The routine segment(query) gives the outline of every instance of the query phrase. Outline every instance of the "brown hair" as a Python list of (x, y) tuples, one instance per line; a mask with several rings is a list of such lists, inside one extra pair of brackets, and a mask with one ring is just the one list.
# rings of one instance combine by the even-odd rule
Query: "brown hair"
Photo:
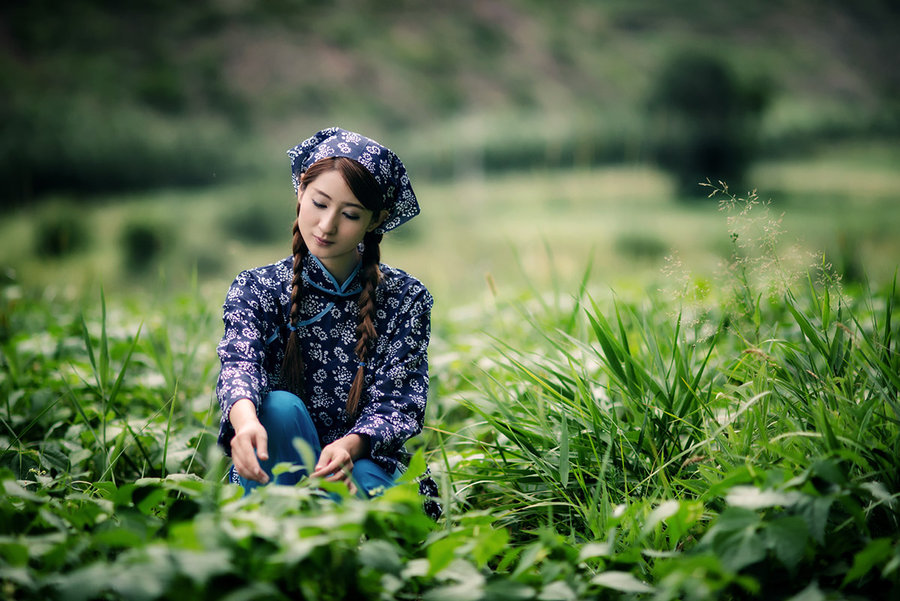
[[(358, 301), (359, 317), (355, 350), (359, 365), (348, 395), (346, 409), (350, 420), (356, 415), (364, 383), (365, 369), (371, 347), (377, 335), (374, 325), (375, 303), (375, 290), (382, 276), (379, 268), (381, 235), (369, 231), (364, 238), (360, 276), (362, 288)], [(344, 157), (329, 157), (315, 162), (299, 178), (301, 191), (320, 175), (332, 170), (339, 172), (358, 201), (377, 216), (383, 208), (383, 195), (377, 182), (370, 172), (357, 161)], [(292, 328), (286, 347), (280, 375), (282, 386), (287, 390), (302, 397), (304, 393), (304, 367), (298, 333)], [(299, 317), (299, 309), (301, 298), (302, 269), (303, 259), (309, 252), (301, 235), (296, 218), (293, 227), (292, 251), (293, 255), (293, 273), (289, 324), (295, 328)], [(299, 217), (299, 201), (296, 212)]]

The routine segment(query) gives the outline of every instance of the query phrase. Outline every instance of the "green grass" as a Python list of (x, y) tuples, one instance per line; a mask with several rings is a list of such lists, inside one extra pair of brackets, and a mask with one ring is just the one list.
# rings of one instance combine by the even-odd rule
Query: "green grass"
[[(860, 163), (819, 159), (873, 185), (854, 192), (851, 216), (839, 205), (810, 205), (799, 191), (817, 185), (785, 174), (815, 165), (760, 166), (759, 173), (793, 192), (787, 201), (715, 190), (708, 204), (679, 205), (667, 196), (667, 180), (644, 168), (557, 172), (419, 187), (432, 204), (410, 232), (386, 244), (386, 256), (424, 278), (445, 306), (436, 311), (430, 355), (431, 389), (426, 432), (412, 443), (420, 473), (428, 463), (441, 486), (445, 515), (437, 524), (425, 517), (413, 485), (399, 487), (375, 502), (325, 500), (315, 480), (246, 497), (224, 481), (226, 464), (214, 441), (219, 414), (214, 397), (220, 298), (234, 269), (271, 260), (272, 247), (242, 241), (213, 244), (218, 232), (200, 227), (241, 197), (278, 198), (283, 187), (230, 186), (191, 195), (135, 196), (83, 217), (104, 220), (85, 255), (53, 261), (22, 256), (0, 289), (0, 575), (3, 596), (16, 599), (95, 598), (125, 599), (270, 598), (497, 599), (650, 598), (667, 599), (892, 597), (900, 585), (900, 365), (896, 278), (884, 256), (869, 284), (841, 278), (810, 243), (795, 244), (793, 229), (826, 241), (835, 225), (889, 223), (896, 216), (887, 202), (895, 180), (877, 169), (870, 149)], [(186, 247), (222, 249), (223, 272), (210, 274), (162, 260), (144, 291), (125, 292), (132, 275), (100, 289), (94, 280), (116, 273), (116, 228), (137, 220), (164, 224), (172, 244), (161, 256), (177, 258)], [(629, 231), (646, 236), (653, 216), (661, 219), (657, 237), (679, 247), (677, 260), (620, 255), (614, 241)], [(91, 261), (91, 253), (114, 266), (70, 279), (65, 273)], [(29, 234), (27, 214), (2, 227), (13, 236)], [(810, 216), (832, 212), (829, 227), (810, 224)], [(593, 232), (591, 241), (580, 240), (575, 231)]]
[(416, 474), (427, 459), (442, 485), (446, 515), (435, 525), (424, 515), (413, 485), (401, 486), (373, 503), (346, 498), (338, 505), (316, 493), (319, 481), (242, 498), (239, 490), (222, 482), (226, 464), (213, 443), (217, 414), (213, 400), (215, 318), (196, 294), (173, 298), (154, 315), (145, 299), (59, 302), (10, 286), (3, 287), (2, 446), (0, 521), (0, 582), (9, 598), (213, 598), (229, 592), (248, 598), (345, 598), (347, 594), (406, 599), (493, 599), (501, 591), (518, 599), (647, 596), (658, 598), (733, 598), (750, 594), (877, 595), (897, 588), (900, 565), (899, 481), (900, 395), (896, 285), (876, 290), (839, 290), (834, 283), (813, 281), (772, 293), (748, 266), (747, 276), (699, 299), (658, 294), (614, 300), (591, 299), (589, 268), (580, 287), (554, 289), (441, 323), (432, 350), (433, 396)]
[[(556, 281), (576, 287), (586, 263), (592, 262), (597, 289), (636, 290), (670, 264), (664, 257), (674, 255), (701, 277), (715, 276), (730, 253), (727, 228), (713, 201), (704, 202), (707, 191), (698, 186), (696, 203), (682, 203), (673, 198), (671, 182), (657, 170), (637, 165), (591, 169), (539, 171), (490, 176), (472, 176), (450, 181), (416, 180), (422, 215), (384, 240), (383, 259), (423, 279), (437, 298), (436, 312), (443, 315), (474, 300), (491, 298), (488, 276), (503, 297), (519, 293), (526, 273), (533, 286), (546, 289)], [(242, 269), (271, 262), (288, 254), (289, 234), (277, 239), (278, 224), (292, 220), (293, 202), (285, 168), (249, 181), (199, 190), (182, 190), (114, 196), (84, 207), (63, 196), (42, 207), (6, 215), (0, 225), (0, 265), (15, 269), (17, 280), (31, 286), (119, 289), (136, 286), (155, 291), (160, 280), (177, 289), (188, 286), (195, 270), (211, 308), (217, 307), (231, 278)], [(805, 271), (819, 250), (843, 272), (860, 277), (861, 270), (878, 283), (890, 279), (899, 250), (894, 232), (900, 225), (900, 209), (895, 195), (900, 183), (892, 167), (898, 155), (891, 146), (839, 146), (805, 160), (760, 164), (750, 178), (759, 183), (761, 200), (771, 200), (770, 218), (782, 218), (781, 254)], [(35, 253), (42, 227), (61, 218), (79, 223), (89, 234), (81, 249), (53, 259)], [(157, 230), (164, 245), (140, 273), (127, 273), (123, 233), (135, 223)], [(250, 206), (264, 223), (257, 242), (235, 234), (234, 224), (245, 217)]]

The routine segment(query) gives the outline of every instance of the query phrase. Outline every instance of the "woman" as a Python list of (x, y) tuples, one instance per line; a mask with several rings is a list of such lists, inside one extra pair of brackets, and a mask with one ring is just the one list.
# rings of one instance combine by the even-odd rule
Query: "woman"
[[(379, 263), (382, 234), (405, 223), (420, 211), (403, 163), (392, 151), (364, 136), (338, 128), (329, 127), (288, 151), (297, 199), (297, 218), (293, 226), (293, 255), (275, 264), (241, 272), (230, 288), (224, 306), (225, 333), (217, 349), (222, 365), (216, 391), (222, 409), (219, 442), (233, 460), (232, 479), (248, 491), (273, 479), (271, 468), (279, 462), (302, 463), (293, 438), (302, 437), (318, 456), (312, 476), (346, 483), (352, 492), (365, 496), (391, 485), (406, 467), (405, 441), (422, 430), (428, 385), (427, 353), (432, 297), (420, 282), (404, 272)], [(430, 477), (419, 481), (429, 514), (437, 516), (436, 487)], [(293, 485), (304, 473), (281, 473), (275, 482)]]

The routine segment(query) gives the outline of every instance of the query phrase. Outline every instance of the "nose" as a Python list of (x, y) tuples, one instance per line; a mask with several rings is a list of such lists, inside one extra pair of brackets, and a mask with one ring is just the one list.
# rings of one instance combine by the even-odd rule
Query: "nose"
[(333, 211), (325, 211), (320, 221), (320, 227), (324, 233), (331, 233), (336, 230), (337, 220), (337, 214)]

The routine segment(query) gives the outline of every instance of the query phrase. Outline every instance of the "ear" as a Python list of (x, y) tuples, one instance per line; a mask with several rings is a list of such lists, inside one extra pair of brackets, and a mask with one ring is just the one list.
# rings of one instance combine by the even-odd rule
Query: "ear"
[(298, 188), (296, 198), (297, 201), (296, 206), (296, 211), (297, 215), (299, 215), (301, 202), (301, 198), (303, 193), (304, 187), (302, 187), (302, 186)]
[(367, 232), (371, 232), (378, 227), (385, 221), (389, 214), (389, 211), (383, 209), (377, 216), (373, 215), (373, 219), (367, 228)]

